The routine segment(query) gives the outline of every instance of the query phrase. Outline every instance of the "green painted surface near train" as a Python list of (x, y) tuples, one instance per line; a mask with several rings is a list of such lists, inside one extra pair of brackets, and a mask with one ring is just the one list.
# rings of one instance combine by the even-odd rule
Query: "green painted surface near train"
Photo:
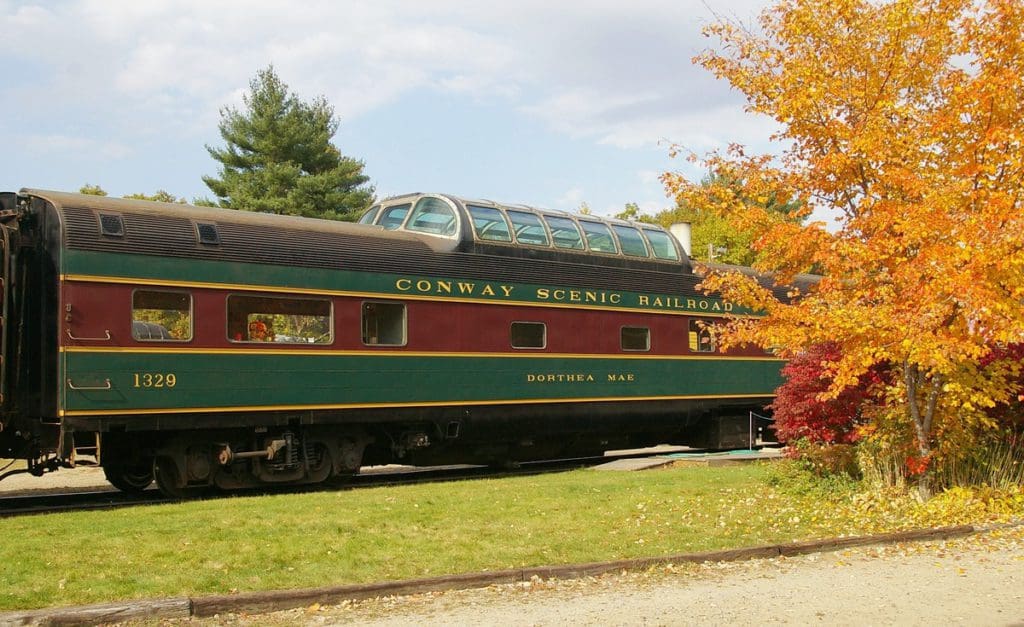
[(314, 408), (475, 404), (482, 403), (628, 400), (732, 397), (769, 398), (781, 381), (781, 360), (762, 358), (678, 358), (565, 355), (526, 356), (505, 354), (463, 356), (455, 355), (352, 353), (340, 351), (205, 351), (201, 349), (180, 349), (161, 352), (103, 351), (70, 348), (64, 355), (67, 382), (63, 409), (68, 413), (131, 413), (138, 410), (213, 411), (224, 408)]
[(751, 313), (720, 299), (696, 294), (669, 294), (634, 291), (584, 288), (562, 285), (546, 285), (505, 281), (342, 270), (283, 265), (230, 262), (73, 250), (65, 250), (62, 273), (84, 280), (148, 281), (170, 285), (195, 285), (218, 286), (233, 290), (289, 289), (292, 293), (373, 295), (408, 299), (457, 300), (494, 304), (515, 304), (621, 310), (712, 316)]

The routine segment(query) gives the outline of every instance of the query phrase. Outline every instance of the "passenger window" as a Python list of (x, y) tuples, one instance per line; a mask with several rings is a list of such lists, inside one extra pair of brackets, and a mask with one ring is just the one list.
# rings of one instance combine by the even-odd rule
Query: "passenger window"
[(488, 241), (512, 242), (512, 236), (507, 223), (501, 211), (493, 208), (470, 205), (466, 205), (472, 217), (474, 231), (478, 239)]
[(610, 231), (604, 224), (581, 220), (579, 223), (584, 230), (590, 250), (597, 252), (616, 254), (618, 250)]
[(552, 216), (543, 216), (551, 232), (553, 242), (556, 247), (561, 248), (581, 250), (585, 248), (579, 229), (574, 221), (568, 218)]
[(327, 300), (237, 295), (229, 295), (227, 299), (228, 339), (234, 342), (258, 342), (292, 344), (330, 344), (332, 340), (332, 303)]
[(406, 342), (406, 305), (399, 303), (366, 302), (362, 306), (362, 342), (367, 345), (392, 346), (404, 346)]
[(713, 324), (707, 321), (697, 320), (689, 320), (689, 347), (691, 352), (709, 353), (717, 351), (713, 332)]
[(641, 257), (648, 257), (649, 255), (645, 242), (639, 231), (635, 228), (621, 225), (613, 225), (612, 227), (618, 237), (623, 254), (630, 256)]
[(643, 232), (650, 244), (655, 257), (660, 259), (675, 260), (679, 259), (676, 249), (672, 242), (671, 237), (666, 233), (649, 229), (643, 229)]
[(395, 230), (401, 226), (411, 206), (409, 203), (391, 206), (384, 208), (377, 223), (382, 226), (387, 230)]
[(650, 330), (646, 327), (622, 327), (620, 337), (620, 346), (623, 351), (650, 351)]
[(512, 348), (523, 349), (542, 349), (546, 347), (546, 324), (538, 322), (512, 322), (510, 329), (510, 341)]
[(538, 246), (549, 246), (548, 237), (543, 225), (539, 218), (534, 214), (518, 211), (508, 211), (507, 214), (512, 224), (515, 233), (516, 239), (519, 243)]
[(138, 341), (188, 341), (192, 339), (192, 297), (189, 293), (145, 290), (135, 290), (132, 299), (132, 338)]
[(369, 210), (365, 213), (359, 221), (360, 224), (373, 224), (378, 213), (380, 208), (379, 206), (374, 206)]
[(455, 235), (457, 228), (456, 216), (454, 210), (443, 200), (432, 197), (424, 197), (418, 201), (406, 225), (406, 230), (448, 237)]

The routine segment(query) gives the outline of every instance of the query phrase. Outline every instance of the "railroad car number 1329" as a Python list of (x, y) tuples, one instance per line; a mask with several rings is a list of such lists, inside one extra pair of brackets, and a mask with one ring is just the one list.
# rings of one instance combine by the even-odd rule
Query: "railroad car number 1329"
[(176, 375), (173, 373), (134, 373), (134, 388), (173, 388), (176, 384)]

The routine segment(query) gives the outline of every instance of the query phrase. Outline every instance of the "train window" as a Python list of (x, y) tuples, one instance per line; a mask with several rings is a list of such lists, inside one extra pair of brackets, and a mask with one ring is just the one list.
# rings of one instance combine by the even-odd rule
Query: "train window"
[(478, 239), (490, 241), (511, 242), (512, 238), (510, 229), (501, 211), (493, 208), (470, 205), (466, 205), (472, 217), (474, 230)]
[(380, 218), (376, 223), (388, 230), (394, 230), (400, 227), (411, 207), (411, 203), (405, 203), (384, 208), (380, 214)]
[(228, 338), (234, 342), (266, 342), (290, 344), (332, 344), (332, 304), (329, 300), (239, 295), (228, 295), (227, 300)]
[(438, 198), (430, 197), (425, 197), (417, 201), (416, 205), (405, 226), (405, 230), (450, 237), (455, 235), (457, 228), (456, 216), (454, 210), (444, 201)]
[(709, 353), (716, 351), (716, 345), (713, 330), (713, 324), (707, 321), (697, 320), (689, 320), (689, 348), (691, 352)]
[(380, 209), (380, 206), (373, 206), (363, 215), (359, 221), (360, 224), (374, 224), (375, 219)]
[(660, 259), (675, 260), (679, 259), (676, 249), (672, 242), (671, 237), (666, 233), (649, 229), (643, 229), (643, 232), (650, 244), (655, 257)]
[(630, 256), (641, 257), (649, 257), (645, 242), (639, 231), (635, 228), (621, 225), (611, 225), (618, 238), (623, 254)]
[(612, 235), (607, 226), (601, 223), (580, 220), (579, 223), (583, 229), (589, 246), (592, 251), (616, 254), (618, 250)]
[(506, 212), (512, 223), (516, 238), (519, 243), (538, 246), (548, 246), (549, 244), (547, 233), (540, 219), (535, 214), (519, 211), (510, 211)]
[(362, 342), (367, 345), (402, 346), (406, 345), (406, 332), (407, 326), (406, 305), (399, 303), (365, 302), (362, 306)]
[(620, 346), (623, 351), (650, 351), (650, 330), (646, 327), (629, 327), (625, 326), (621, 328), (620, 339)]
[(546, 324), (539, 322), (512, 322), (510, 329), (510, 340), (512, 348), (525, 349), (542, 349), (546, 347)]
[(575, 222), (569, 218), (552, 216), (544, 216), (552, 235), (553, 242), (556, 247), (561, 248), (581, 250), (585, 248), (581, 234)]
[(192, 339), (192, 297), (189, 293), (147, 290), (136, 290), (132, 297), (132, 338), (138, 341), (188, 341)]

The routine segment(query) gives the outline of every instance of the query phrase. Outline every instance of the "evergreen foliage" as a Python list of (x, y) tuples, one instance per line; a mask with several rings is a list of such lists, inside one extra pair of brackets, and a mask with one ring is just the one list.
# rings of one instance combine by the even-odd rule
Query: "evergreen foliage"
[(259, 72), (250, 83), (250, 92), (244, 97), (245, 111), (229, 107), (221, 111), (220, 134), (227, 145), (223, 148), (206, 147), (211, 156), (222, 164), (218, 177), (204, 176), (203, 180), (218, 198), (221, 207), (342, 220), (354, 220), (373, 201), (373, 189), (363, 171), (363, 162), (343, 155), (330, 141), (340, 125), (333, 108), (322, 95), (311, 102), (302, 102), (277, 75), (272, 66)]

